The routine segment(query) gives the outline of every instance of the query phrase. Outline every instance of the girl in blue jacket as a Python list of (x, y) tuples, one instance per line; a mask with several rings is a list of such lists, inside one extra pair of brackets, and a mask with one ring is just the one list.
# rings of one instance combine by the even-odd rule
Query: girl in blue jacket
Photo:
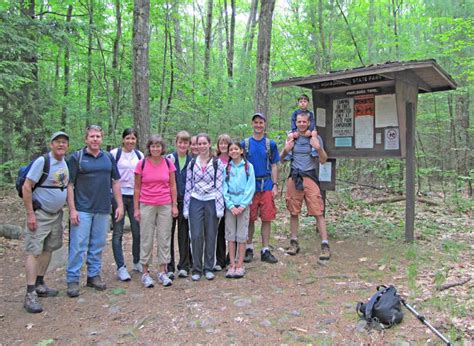
[[(247, 161), (244, 156), (244, 151), (239, 141), (230, 141), (228, 148), (228, 152), (230, 160), (226, 167), (226, 177), (224, 183), (224, 199), (226, 208), (225, 217), (225, 237), (228, 242), (230, 264), (226, 276), (228, 278), (242, 278), (245, 274), (245, 270), (243, 263), (248, 232), (249, 217), (250, 211), (249, 204), (250, 206), (255, 190), (255, 176), (252, 164)], [(238, 249), (238, 256), (237, 263), (235, 257), (237, 247)]]

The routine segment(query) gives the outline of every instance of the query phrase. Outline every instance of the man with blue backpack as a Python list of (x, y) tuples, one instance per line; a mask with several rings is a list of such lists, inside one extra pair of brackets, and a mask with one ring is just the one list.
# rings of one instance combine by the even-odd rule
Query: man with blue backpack
[(21, 169), (17, 181), (17, 189), (23, 200), (27, 214), (27, 223), (25, 231), (25, 250), (27, 254), (26, 267), (27, 292), (25, 296), (24, 307), (27, 312), (34, 313), (39, 313), (44, 310), (37, 297), (52, 297), (58, 295), (58, 291), (47, 286), (44, 281), (44, 276), (50, 263), (52, 252), (62, 247), (63, 229), (62, 223), (63, 215), (63, 207), (66, 201), (69, 176), (68, 168), (64, 158), (68, 150), (69, 136), (64, 132), (60, 131), (53, 134), (50, 141), (51, 151), (33, 161), (28, 166)]

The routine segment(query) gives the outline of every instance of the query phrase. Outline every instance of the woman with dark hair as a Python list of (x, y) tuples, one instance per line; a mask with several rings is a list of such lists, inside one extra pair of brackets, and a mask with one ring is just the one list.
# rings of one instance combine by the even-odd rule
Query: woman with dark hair
[[(129, 217), (132, 236), (132, 244), (133, 270), (142, 272), (142, 268), (139, 262), (140, 258), (140, 230), (139, 223), (135, 220), (134, 215), (133, 195), (134, 191), (134, 172), (137, 162), (145, 156), (136, 147), (138, 137), (136, 129), (130, 128), (126, 128), (122, 134), (122, 146), (111, 150), (111, 154), (116, 160), (118, 169), (121, 177), (120, 180), (121, 191), (124, 209), (124, 213), (127, 213)], [(131, 277), (126, 267), (123, 252), (122, 243), (125, 217), (118, 221), (113, 217), (118, 206), (114, 198), (112, 201), (112, 223), (113, 227), (112, 240), (112, 246), (114, 258), (117, 266), (117, 277), (122, 281), (129, 281)]]
[(206, 279), (213, 280), (215, 277), (213, 270), (215, 263), (217, 229), (218, 219), (223, 217), (224, 210), (223, 189), (223, 175), (224, 167), (220, 160), (212, 156), (210, 151), (211, 141), (207, 134), (202, 133), (197, 136), (197, 142), (199, 155), (190, 162), (187, 168), (186, 177), (186, 185), (183, 212), (184, 217), (189, 220), (193, 263), (192, 268), (192, 281), (200, 281), (201, 275), (205, 275)]
[(149, 266), (152, 262), (152, 254), (154, 238), (156, 235), (157, 243), (157, 261), (159, 265), (159, 271), (157, 275), (158, 282), (166, 287), (172, 285), (172, 281), (167, 275), (167, 264), (171, 261), (170, 251), (172, 218), (178, 216), (177, 199), (177, 192), (175, 174), (176, 169), (173, 163), (165, 157), (166, 147), (165, 143), (160, 136), (154, 135), (147, 141), (147, 157), (139, 161), (135, 169), (135, 182), (134, 195), (135, 219), (140, 222), (141, 229), (140, 262), (143, 267), (142, 283), (147, 288), (155, 286), (149, 272)]

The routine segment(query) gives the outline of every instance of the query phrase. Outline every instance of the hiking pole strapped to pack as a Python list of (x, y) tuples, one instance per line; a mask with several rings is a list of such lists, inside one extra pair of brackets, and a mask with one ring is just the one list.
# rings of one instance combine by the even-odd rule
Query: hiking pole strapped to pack
[(413, 313), (415, 317), (425, 325), (442, 340), (449, 346), (451, 345), (450, 341), (444, 336), (426, 320), (424, 316), (419, 314), (418, 312), (403, 299), (401, 301), (406, 308), (412, 313)]

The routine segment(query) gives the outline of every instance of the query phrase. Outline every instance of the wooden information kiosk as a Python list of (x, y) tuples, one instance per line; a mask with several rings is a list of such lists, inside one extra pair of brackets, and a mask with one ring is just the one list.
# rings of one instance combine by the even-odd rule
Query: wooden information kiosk
[(415, 191), (415, 125), (418, 93), (436, 92), (456, 89), (456, 82), (433, 60), (422, 61), (392, 62), (330, 73), (291, 78), (284, 80), (272, 82), (273, 87), (297, 86), (311, 89), (317, 129), (324, 141), (325, 149), (330, 158), (346, 157), (350, 158), (361, 157), (394, 157), (406, 159), (406, 192), (405, 241), (414, 241)]

